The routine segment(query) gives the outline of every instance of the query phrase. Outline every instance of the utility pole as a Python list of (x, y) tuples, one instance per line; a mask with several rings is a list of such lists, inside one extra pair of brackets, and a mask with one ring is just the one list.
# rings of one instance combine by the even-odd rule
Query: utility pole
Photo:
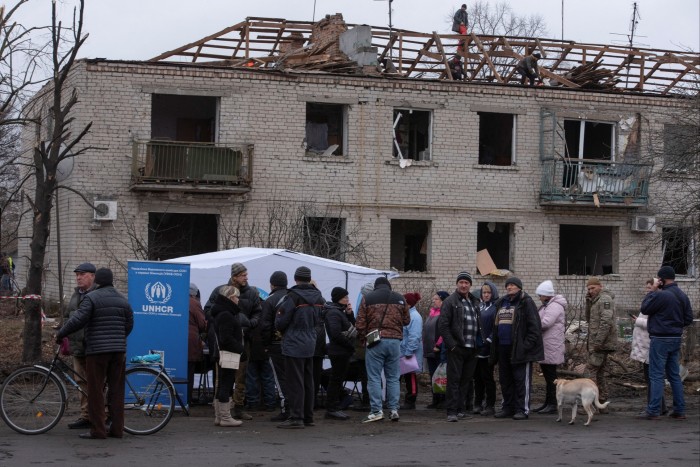
[[(389, 29), (389, 41), (390, 43), (393, 35), (392, 12), (392, 6), (393, 0), (374, 0), (377, 1), (387, 1), (388, 5)], [(390, 60), (393, 60), (393, 47), (389, 47), (389, 56)]]

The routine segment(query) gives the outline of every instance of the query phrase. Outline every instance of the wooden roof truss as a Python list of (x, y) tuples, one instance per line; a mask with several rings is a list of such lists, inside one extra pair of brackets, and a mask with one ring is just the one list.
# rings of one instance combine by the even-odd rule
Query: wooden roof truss
[[(527, 54), (538, 51), (541, 55), (540, 70), (549, 85), (583, 89), (598, 89), (663, 94), (697, 91), (697, 84), (700, 77), (700, 53), (582, 43), (543, 38), (469, 35), (426, 33), (372, 26), (372, 45), (378, 48), (378, 59), (392, 60), (397, 75), (409, 78), (451, 79), (447, 61), (456, 54), (464, 58), (465, 81), (471, 82), (508, 83), (519, 82), (520, 76), (515, 70), (518, 61)], [(243, 21), (216, 33), (153, 58), (149, 61), (174, 61), (216, 65), (295, 69), (293, 64), (280, 65), (282, 44), (293, 42), (305, 44), (306, 49), (286, 52), (287, 57), (294, 52), (305, 52), (308, 60), (321, 59), (320, 51), (311, 49), (311, 34), (314, 23), (281, 19), (250, 17)]]

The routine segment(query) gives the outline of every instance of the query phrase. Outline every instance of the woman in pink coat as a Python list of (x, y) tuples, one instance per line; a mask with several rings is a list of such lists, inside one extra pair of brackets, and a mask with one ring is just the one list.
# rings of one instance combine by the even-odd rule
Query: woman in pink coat
[(556, 366), (564, 362), (565, 340), (565, 311), (568, 301), (561, 295), (555, 294), (552, 281), (546, 280), (537, 287), (536, 292), (542, 304), (538, 311), (541, 323), (545, 359), (539, 362), (546, 384), (546, 394), (544, 403), (533, 411), (542, 414), (549, 414), (557, 412), (556, 389), (554, 381), (557, 377)]

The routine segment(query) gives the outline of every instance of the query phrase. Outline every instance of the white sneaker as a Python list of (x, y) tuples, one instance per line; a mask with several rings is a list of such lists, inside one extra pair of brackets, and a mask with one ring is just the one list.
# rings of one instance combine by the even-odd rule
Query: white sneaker
[(390, 420), (394, 422), (398, 422), (400, 418), (397, 410), (392, 410), (390, 416)]
[(381, 420), (385, 417), (383, 417), (383, 413), (384, 412), (380, 411), (379, 412), (367, 414), (369, 415), (363, 419), (361, 423), (367, 423)]

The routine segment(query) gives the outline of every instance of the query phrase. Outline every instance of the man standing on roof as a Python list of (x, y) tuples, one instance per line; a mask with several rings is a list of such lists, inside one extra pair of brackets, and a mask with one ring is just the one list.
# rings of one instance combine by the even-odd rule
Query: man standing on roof
[[(467, 8), (466, 4), (462, 4), (461, 8), (455, 12), (453, 19), (452, 31), (456, 33), (462, 34), (466, 34), (468, 26), (468, 17)], [(464, 27), (460, 30), (460, 26)]]
[(537, 79), (540, 83), (544, 82), (540, 76), (537, 62), (542, 56), (536, 52), (521, 59), (516, 67), (516, 71), (521, 75), (521, 85), (525, 84), (526, 80), (529, 80), (529, 85), (534, 86)]

